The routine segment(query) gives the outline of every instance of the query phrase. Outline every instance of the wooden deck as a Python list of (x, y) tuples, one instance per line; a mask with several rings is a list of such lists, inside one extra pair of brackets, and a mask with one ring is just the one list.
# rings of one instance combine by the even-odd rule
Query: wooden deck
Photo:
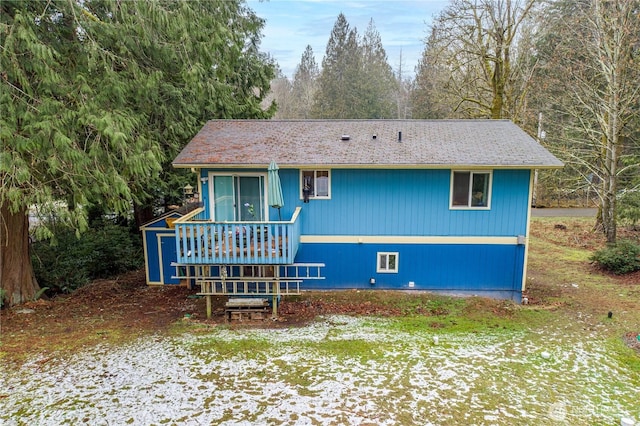
[(177, 263), (192, 264), (289, 264), (293, 263), (299, 246), (300, 226), (298, 219), (301, 208), (297, 208), (290, 221), (264, 222), (213, 222), (200, 219), (203, 209), (198, 209), (174, 222), (176, 230), (177, 258)]

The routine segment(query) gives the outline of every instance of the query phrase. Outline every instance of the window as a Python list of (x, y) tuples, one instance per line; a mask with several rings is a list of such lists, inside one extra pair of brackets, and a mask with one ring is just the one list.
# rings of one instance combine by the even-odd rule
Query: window
[(331, 194), (330, 189), (330, 174), (329, 170), (301, 170), (301, 198), (305, 199), (305, 194), (308, 190), (308, 198), (322, 198), (329, 199)]
[(208, 181), (211, 182), (211, 194), (213, 218), (217, 221), (260, 221), (267, 220), (266, 214), (265, 201), (266, 197), (264, 180), (266, 179), (264, 175), (225, 175), (211, 174)]
[(487, 171), (478, 172), (466, 171), (452, 171), (451, 196), (451, 208), (458, 208), (488, 209), (490, 205), (490, 194), (492, 173)]
[(377, 273), (398, 273), (398, 252), (377, 252)]

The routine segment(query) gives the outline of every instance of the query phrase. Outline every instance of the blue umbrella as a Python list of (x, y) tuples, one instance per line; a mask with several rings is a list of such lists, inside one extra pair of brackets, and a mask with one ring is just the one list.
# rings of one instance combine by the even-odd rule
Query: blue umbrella
[(271, 161), (268, 170), (268, 201), (270, 206), (278, 209), (279, 215), (279, 220), (281, 220), (280, 208), (284, 206), (284, 202), (279, 174), (279, 169), (275, 161)]

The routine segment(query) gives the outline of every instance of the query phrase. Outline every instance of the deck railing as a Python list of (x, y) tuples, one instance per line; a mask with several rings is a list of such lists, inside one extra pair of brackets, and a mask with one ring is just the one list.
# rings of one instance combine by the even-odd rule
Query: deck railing
[(175, 221), (177, 252), (177, 264), (246, 264), (293, 264), (298, 249), (300, 236), (300, 225), (298, 219), (301, 209), (297, 207), (290, 221), (283, 221), (261, 222), (257, 221), (227, 222), (214, 222), (202, 219), (203, 209), (197, 209)]

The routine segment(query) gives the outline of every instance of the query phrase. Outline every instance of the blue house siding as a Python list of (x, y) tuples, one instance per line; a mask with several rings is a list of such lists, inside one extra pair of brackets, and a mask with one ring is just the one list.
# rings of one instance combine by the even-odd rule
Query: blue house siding
[[(323, 269), (324, 281), (308, 281), (303, 284), (303, 289), (377, 289), (430, 290), (484, 294), (520, 301), (524, 258), (524, 245), (490, 244), (355, 244), (308, 243), (301, 245), (297, 256), (300, 262), (317, 262), (320, 258), (326, 265)], [(376, 273), (377, 252), (398, 252), (398, 273)], [(370, 284), (370, 278), (375, 279), (375, 285)], [(414, 282), (413, 288), (408, 284)]]
[[(296, 207), (302, 206), (301, 225), (302, 235), (426, 235), (449, 236), (507, 236), (524, 235), (526, 231), (530, 170), (493, 170), (491, 210), (453, 210), (449, 208), (451, 171), (447, 169), (437, 170), (411, 170), (331, 169), (331, 199), (311, 199), (309, 203), (304, 203), (300, 198), (300, 178), (298, 169), (280, 169), (280, 175), (285, 205), (281, 210), (282, 219), (290, 218)], [(204, 182), (202, 187), (206, 217), (211, 217), (208, 193), (208, 182)], [(278, 220), (278, 210), (269, 207), (269, 220)], [(264, 173), (266, 170), (242, 170), (242, 173)], [(216, 172), (238, 173), (238, 170), (216, 170)], [(204, 170), (200, 177), (208, 177), (208, 170)]]
[(493, 190), (490, 210), (450, 210), (450, 170), (350, 170), (334, 169), (331, 173), (332, 199), (328, 200), (312, 200), (303, 207), (302, 224), (302, 234), (317, 235), (430, 235), (453, 236), (511, 236), (525, 233), (529, 180), (529, 170), (497, 170), (493, 172)]
[[(304, 282), (304, 289), (338, 289), (361, 288), (434, 290), (486, 294), (520, 301), (523, 278), (525, 246), (516, 244), (517, 235), (526, 235), (531, 171), (526, 169), (506, 170), (500, 169), (492, 170), (491, 205), (487, 210), (450, 209), (451, 169), (329, 169), (331, 174), (331, 199), (312, 199), (306, 204), (300, 197), (300, 169), (279, 169), (285, 205), (281, 210), (282, 220), (289, 220), (297, 206), (303, 208), (299, 217), (302, 239), (295, 261), (299, 263), (324, 263), (323, 274), (325, 280)], [(376, 273), (376, 256), (377, 252), (399, 252), (399, 273)], [(266, 173), (264, 169), (206, 169), (201, 171), (200, 178), (208, 178), (209, 173), (250, 174)], [(442, 237), (437, 243), (398, 243), (397, 239), (404, 237)], [(211, 217), (209, 197), (208, 179), (201, 180), (205, 217)], [(358, 237), (391, 238), (390, 242), (357, 244)], [(278, 210), (269, 207), (269, 220), (278, 220)], [(372, 277), (377, 283), (373, 286), (368, 282)], [(504, 238), (498, 242), (492, 241), (493, 237)]]

